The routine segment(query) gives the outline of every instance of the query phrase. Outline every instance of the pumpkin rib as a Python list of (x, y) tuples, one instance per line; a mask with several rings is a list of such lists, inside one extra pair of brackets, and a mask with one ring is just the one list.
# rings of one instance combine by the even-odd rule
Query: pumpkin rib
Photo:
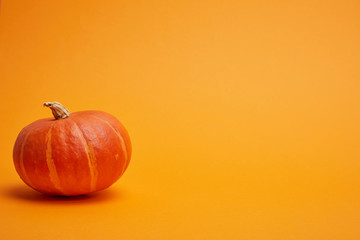
[(132, 150), (129, 134), (128, 133), (124, 126), (123, 126), (121, 122), (120, 122), (115, 118), (111, 115), (108, 114), (108, 113), (96, 111), (94, 115), (101, 118), (102, 118), (103, 115), (104, 117), (109, 124), (118, 132), (123, 139), (125, 144), (125, 148), (127, 153), (127, 161), (124, 168), (124, 172), (125, 172), (130, 162)]
[(123, 138), (119, 132), (107, 121), (97, 116), (94, 115), (90, 115), (93, 117), (103, 122), (111, 128), (119, 138), (120, 140), (121, 147), (124, 154), (125, 162), (125, 163), (122, 170), (121, 171), (121, 175), (123, 174), (125, 170), (128, 163), (128, 155), (124, 139)]
[(28, 185), (34, 188), (35, 188), (32, 182), (27, 174), (24, 164), (24, 162), (23, 155), (26, 142), (28, 138), (32, 131), (32, 129), (30, 129), (25, 135), (23, 141), (21, 145), (19, 157), (19, 162), (20, 170), (22, 174), (20, 175)]
[(49, 177), (51, 182), (54, 186), (54, 188), (61, 192), (63, 195), (64, 191), (61, 186), (61, 184), (57, 171), (52, 154), (52, 148), (51, 144), (52, 130), (55, 123), (51, 125), (45, 139), (46, 145), (46, 161), (49, 171)]
[(107, 122), (121, 135), (124, 140), (126, 148), (127, 154), (127, 160), (128, 160), (126, 164), (125, 169), (126, 170), (130, 162), (132, 150), (132, 146), (128, 132), (120, 121), (113, 116), (105, 112), (99, 111), (87, 111), (89, 114), (89, 116), (95, 116), (102, 119), (102, 120), (106, 119)]
[(129, 135), (127, 131), (124, 126), (123, 126), (121, 122), (120, 122), (116, 119), (117, 124), (109, 122), (110, 124), (110, 125), (114, 126), (115, 124), (117, 130), (124, 140), (127, 153), (127, 162), (124, 168), (124, 173), (125, 171), (129, 165), (130, 162), (132, 149)]
[(68, 120), (70, 120), (73, 122), (75, 127), (79, 133), (80, 139), (85, 149), (86, 155), (87, 155), (88, 163), (90, 174), (90, 189), (91, 191), (95, 191), (96, 190), (96, 186), (98, 173), (96, 167), (96, 157), (94, 151), (93, 146), (87, 142), (83, 133), (81, 129), (75, 121), (71, 119)]

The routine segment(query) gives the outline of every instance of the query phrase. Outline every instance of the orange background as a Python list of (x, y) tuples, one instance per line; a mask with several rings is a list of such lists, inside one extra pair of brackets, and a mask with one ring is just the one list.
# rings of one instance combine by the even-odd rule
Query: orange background
[[(1, 4), (0, 73), (1, 151), (0, 160), (0, 239), (236, 239), (267, 240), (314, 239), (339, 240), (360, 239), (360, 20), (360, 1), (188, 1), (94, 1), (84, 0), (40, 1), (2, 0)], [(107, 190), (87, 197), (67, 198), (49, 198), (37, 193), (23, 184), (15, 171), (12, 161), (12, 148), (17, 135), (23, 127), (35, 120), (51, 116), (51, 112), (41, 106), (44, 101), (60, 101), (72, 112), (92, 109), (106, 111), (118, 117), (128, 129), (133, 142), (133, 157), (127, 172), (117, 183)]]

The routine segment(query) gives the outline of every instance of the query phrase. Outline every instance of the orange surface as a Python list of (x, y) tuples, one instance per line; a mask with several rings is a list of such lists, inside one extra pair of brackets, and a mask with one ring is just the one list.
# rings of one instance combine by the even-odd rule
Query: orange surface
[[(183, 239), (320, 240), (360, 240), (360, 44), (360, 1), (164, 1), (44, 1), (18, 1), (2, 0), (0, 12), (0, 102), (1, 121), (0, 202), (0, 239), (148, 239)], [(37, 119), (51, 116), (50, 111), (42, 107), (43, 101), (60, 101), (71, 111), (96, 109), (108, 112), (118, 117), (128, 129), (133, 143), (133, 157), (127, 172), (112, 188), (92, 196), (73, 198), (49, 198), (35, 192), (24, 185), (16, 174), (12, 161), (12, 148), (17, 135), (24, 126)]]

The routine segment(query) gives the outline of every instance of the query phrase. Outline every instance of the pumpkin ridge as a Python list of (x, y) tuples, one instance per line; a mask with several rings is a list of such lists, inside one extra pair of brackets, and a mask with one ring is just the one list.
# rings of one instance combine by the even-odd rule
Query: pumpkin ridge
[(125, 159), (125, 163), (123, 168), (121, 172), (121, 174), (123, 174), (128, 163), (128, 155), (124, 139), (123, 138), (119, 132), (107, 121), (97, 116), (93, 115), (91, 116), (103, 122), (109, 126), (115, 133), (119, 138), (120, 140), (121, 147), (123, 151)]
[(85, 150), (88, 160), (89, 169), (90, 173), (90, 178), (91, 180), (90, 185), (90, 189), (91, 191), (95, 191), (96, 190), (96, 186), (98, 173), (96, 167), (96, 157), (94, 151), (93, 146), (87, 142), (84, 135), (82, 131), (78, 125), (75, 121), (71, 119), (71, 120), (74, 124), (75, 127), (80, 134), (80, 139), (84, 146)]
[(28, 133), (25, 136), (22, 143), (19, 156), (20, 159), (19, 160), (20, 171), (22, 172), (22, 177), (27, 184), (34, 188), (35, 188), (32, 182), (28, 176), (24, 165), (23, 153), (24, 153), (25, 144), (29, 136), (32, 131), (31, 128)]
[(52, 157), (52, 152), (51, 141), (53, 124), (50, 128), (46, 136), (45, 140), (47, 145), (46, 146), (46, 161), (49, 171), (49, 177), (52, 184), (53, 182), (54, 187), (59, 191), (62, 193), (64, 193), (64, 192), (60, 184), (60, 180), (57, 172), (56, 167), (54, 163), (54, 159)]

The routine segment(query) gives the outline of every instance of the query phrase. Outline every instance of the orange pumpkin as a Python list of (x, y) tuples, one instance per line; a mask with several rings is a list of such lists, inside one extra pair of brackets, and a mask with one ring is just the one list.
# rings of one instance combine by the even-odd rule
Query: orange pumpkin
[(105, 189), (117, 181), (128, 167), (131, 155), (131, 144), (129, 136), (123, 125), (113, 116), (107, 113), (99, 111), (84, 111), (71, 113), (58, 102), (48, 102), (43, 104), (52, 110), (55, 119), (48, 118), (36, 121), (25, 127), (19, 134), (14, 145), (13, 158), (16, 170), (23, 181), (35, 190), (51, 195), (57, 195), (72, 196), (85, 194)]

